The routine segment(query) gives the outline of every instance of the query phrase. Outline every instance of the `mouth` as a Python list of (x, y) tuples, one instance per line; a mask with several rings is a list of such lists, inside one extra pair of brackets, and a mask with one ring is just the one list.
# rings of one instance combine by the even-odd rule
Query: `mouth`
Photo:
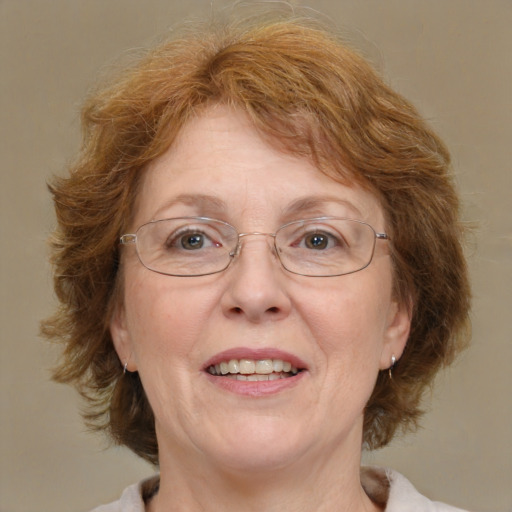
[(219, 388), (230, 393), (247, 398), (254, 398), (278, 395), (296, 388), (310, 372), (306, 363), (294, 354), (273, 348), (234, 347), (217, 354), (204, 363), (202, 370), (210, 382)]
[(232, 358), (223, 360), (211, 365), (207, 366), (206, 370), (210, 375), (240, 381), (271, 381), (293, 377), (305, 369), (294, 366), (290, 361), (283, 359), (247, 359), (249, 358), (236, 359)]

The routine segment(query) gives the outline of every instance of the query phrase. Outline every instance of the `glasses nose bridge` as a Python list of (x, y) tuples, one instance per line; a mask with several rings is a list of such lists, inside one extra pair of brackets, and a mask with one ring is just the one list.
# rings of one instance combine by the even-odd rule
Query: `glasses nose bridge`
[(275, 248), (275, 243), (276, 233), (262, 232), (248, 232), (244, 233), (239, 233), (236, 247), (232, 254), (233, 257), (237, 257), (241, 253), (242, 247), (242, 240), (250, 236), (258, 236), (271, 237), (272, 241), (273, 248)]

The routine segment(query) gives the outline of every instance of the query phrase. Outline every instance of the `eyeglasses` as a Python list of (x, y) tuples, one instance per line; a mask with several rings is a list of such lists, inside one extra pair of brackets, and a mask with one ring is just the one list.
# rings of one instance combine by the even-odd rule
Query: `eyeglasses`
[(203, 217), (183, 217), (152, 221), (139, 227), (134, 234), (125, 234), (120, 237), (120, 244), (135, 244), (139, 260), (147, 269), (165, 275), (191, 277), (219, 273), (226, 269), (241, 252), (243, 239), (252, 236), (265, 236), (273, 239), (273, 248), (283, 268), (292, 273), (304, 276), (320, 277), (337, 276), (353, 273), (364, 269), (371, 263), (375, 248), (376, 240), (390, 240), (386, 233), (378, 233), (367, 223), (357, 220), (333, 217), (323, 217), (294, 221), (281, 226), (275, 233), (254, 232), (248, 233), (238, 233), (234, 227), (224, 221)]

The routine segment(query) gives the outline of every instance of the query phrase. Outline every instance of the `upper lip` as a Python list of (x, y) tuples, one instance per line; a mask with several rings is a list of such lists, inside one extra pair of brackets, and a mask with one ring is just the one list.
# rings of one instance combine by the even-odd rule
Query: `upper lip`
[(295, 367), (300, 370), (304, 370), (308, 367), (305, 362), (297, 356), (288, 352), (279, 349), (271, 348), (259, 348), (257, 349), (245, 347), (235, 347), (216, 354), (206, 361), (203, 367), (203, 370), (220, 363), (234, 359), (247, 359), (252, 360), (279, 359), (290, 362)]

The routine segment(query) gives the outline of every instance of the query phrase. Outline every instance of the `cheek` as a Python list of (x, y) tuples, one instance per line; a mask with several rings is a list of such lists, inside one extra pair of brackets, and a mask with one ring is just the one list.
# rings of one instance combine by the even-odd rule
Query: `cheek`
[(303, 301), (299, 307), (310, 328), (315, 339), (330, 364), (349, 360), (353, 361), (358, 360), (364, 365), (370, 365), (379, 360), (381, 345), (383, 341), (391, 295), (391, 281), (377, 282), (368, 274), (359, 273), (340, 277), (328, 290), (325, 285), (320, 289), (311, 289), (307, 299)]
[(181, 360), (188, 358), (200, 340), (202, 331), (211, 313), (212, 297), (203, 287), (201, 294), (196, 293), (194, 283), (188, 289), (183, 282), (176, 283), (175, 279), (160, 276), (153, 273), (149, 274), (145, 272), (141, 278), (135, 279), (127, 286), (125, 296), (125, 308), (127, 315), (127, 322), (134, 350), (141, 365), (147, 360), (172, 361), (176, 364)]

